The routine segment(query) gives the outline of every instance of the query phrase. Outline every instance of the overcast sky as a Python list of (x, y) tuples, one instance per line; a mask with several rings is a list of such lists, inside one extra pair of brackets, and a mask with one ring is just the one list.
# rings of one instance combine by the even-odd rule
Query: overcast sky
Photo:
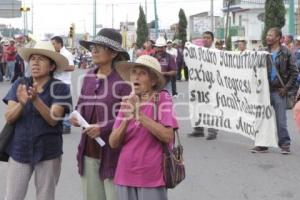
[[(67, 34), (71, 23), (75, 23), (77, 33), (87, 32), (92, 33), (93, 13), (93, 0), (22, 0), (30, 8), (33, 4), (33, 8), (28, 14), (28, 25), (31, 30), (31, 14), (33, 9), (33, 26), (35, 36), (36, 35), (40, 35), (44, 33)], [(120, 21), (137, 21), (139, 12), (138, 8), (141, 4), (145, 11), (145, 0), (97, 0), (97, 24), (101, 24), (105, 27), (112, 27), (112, 21), (114, 21), (113, 28), (119, 28)], [(210, 10), (210, 0), (157, 0), (157, 8), (160, 28), (167, 28), (172, 24), (178, 22), (178, 13), (180, 8), (183, 8), (187, 16)], [(13, 19), (0, 19), (0, 23), (10, 24), (16, 27), (23, 27), (23, 18)], [(154, 0), (147, 0), (147, 18), (148, 22), (154, 19)], [(221, 9), (222, 7), (222, 0), (214, 0), (214, 13), (218, 15), (222, 15)], [(112, 6), (114, 11), (114, 20), (112, 20)]]

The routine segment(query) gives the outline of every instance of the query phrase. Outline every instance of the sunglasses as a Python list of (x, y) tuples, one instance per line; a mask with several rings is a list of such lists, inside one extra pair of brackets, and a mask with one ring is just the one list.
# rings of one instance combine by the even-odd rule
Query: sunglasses
[(103, 51), (101, 52), (108, 50), (106, 49), (110, 49), (108, 47), (101, 45), (97, 44), (95, 45), (91, 45), (89, 49), (91, 51), (97, 52), (97, 53), (101, 51)]

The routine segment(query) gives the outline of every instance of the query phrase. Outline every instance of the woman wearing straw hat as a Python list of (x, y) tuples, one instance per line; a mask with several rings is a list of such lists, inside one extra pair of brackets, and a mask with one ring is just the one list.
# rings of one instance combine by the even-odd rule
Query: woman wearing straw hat
[(29, 62), (31, 74), (31, 78), (25, 78), (16, 80), (3, 100), (8, 105), (5, 117), (9, 124), (14, 124), (15, 130), (6, 150), (9, 155), (6, 196), (6, 200), (24, 200), (27, 190), (29, 181), (33, 173), (35, 174), (36, 200), (55, 200), (55, 188), (59, 178), (61, 166), (62, 144), (62, 121), (64, 114), (70, 110), (71, 101), (69, 88), (62, 82), (53, 78), (53, 72), (56, 70), (64, 70), (64, 66), (67, 66), (67, 59), (55, 51), (50, 42), (38, 42), (34, 48), (21, 48), (18, 52), (25, 61)]
[(178, 127), (176, 119), (173, 112), (173, 106), (171, 98), (167, 91), (161, 91), (165, 85), (165, 79), (161, 72), (161, 67), (159, 62), (154, 58), (147, 55), (139, 57), (134, 63), (119, 62), (116, 67), (125, 80), (130, 80), (133, 86), (133, 91), (130, 96), (123, 98), (122, 106), (114, 125), (113, 131), (110, 136), (109, 141), (110, 145), (114, 148), (122, 147), (114, 181), (117, 186), (119, 200), (167, 200), (167, 193), (163, 176), (163, 168), (162, 164), (163, 156), (162, 143), (169, 143), (173, 141), (173, 130)]
[[(118, 73), (114, 68), (115, 62), (129, 59), (129, 55), (121, 46), (122, 42), (122, 38), (120, 33), (113, 29), (103, 28), (97, 35), (93, 41), (79, 41), (82, 46), (91, 51), (94, 67), (84, 77), (80, 96), (76, 108), (83, 118), (92, 126), (84, 130), (79, 144), (77, 158), (78, 162), (79, 172), (82, 178), (83, 200), (117, 200), (116, 191), (112, 180), (114, 176), (119, 155), (119, 151), (111, 149), (108, 143), (108, 139), (123, 96), (128, 95), (131, 90), (129, 85), (125, 83)], [(100, 136), (106, 143), (106, 146), (100, 147), (95, 138)], [(70, 122), (75, 126), (79, 126), (75, 116), (71, 116)]]

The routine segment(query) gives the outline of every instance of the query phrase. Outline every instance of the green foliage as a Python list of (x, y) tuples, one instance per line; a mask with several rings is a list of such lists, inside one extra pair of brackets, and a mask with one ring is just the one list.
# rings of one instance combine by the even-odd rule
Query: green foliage
[(146, 17), (142, 7), (140, 5), (139, 10), (139, 17), (137, 23), (137, 32), (136, 30), (137, 36), (137, 43), (138, 47), (142, 47), (144, 42), (148, 39), (149, 34), (147, 24)]
[(267, 33), (270, 28), (275, 27), (282, 28), (285, 24), (285, 17), (286, 11), (283, 0), (266, 0), (265, 5), (265, 17), (264, 21), (265, 27), (262, 34), (262, 40), (264, 45), (266, 45), (266, 37)]
[(175, 35), (175, 39), (177, 39), (181, 40), (184, 45), (187, 40), (187, 30), (186, 32), (187, 26), (187, 19), (185, 13), (183, 9), (180, 9), (179, 14), (179, 15), (178, 32), (176, 36)]
[(226, 40), (226, 45), (225, 43), (226, 47), (226, 50), (231, 51), (232, 49), (232, 43), (231, 34), (229, 31), (229, 33)]

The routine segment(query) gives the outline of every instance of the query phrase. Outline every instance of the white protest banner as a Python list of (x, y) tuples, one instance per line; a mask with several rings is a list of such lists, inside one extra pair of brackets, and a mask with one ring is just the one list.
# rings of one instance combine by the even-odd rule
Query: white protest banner
[(191, 123), (193, 127), (205, 127), (237, 133), (250, 138), (254, 140), (256, 146), (262, 146), (277, 147), (277, 134), (274, 111), (270, 103), (270, 95), (267, 74), (267, 66), (268, 52), (263, 52), (247, 51), (242, 53), (238, 52), (224, 51), (199, 47), (188, 42), (185, 47), (184, 56), (185, 62), (189, 69), (189, 96)]

